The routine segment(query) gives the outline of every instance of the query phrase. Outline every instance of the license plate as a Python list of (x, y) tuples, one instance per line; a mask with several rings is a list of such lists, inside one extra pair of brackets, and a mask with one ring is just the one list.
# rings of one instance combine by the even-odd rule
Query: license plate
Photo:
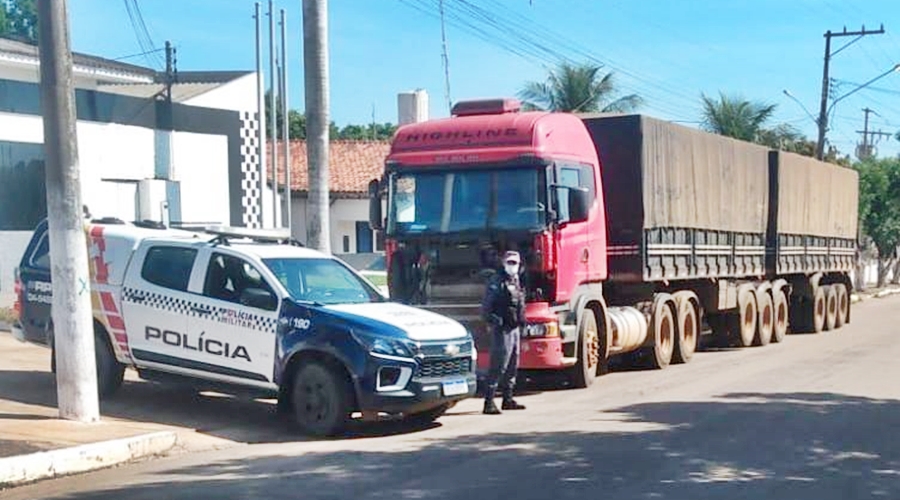
[(442, 383), (443, 392), (445, 396), (453, 396), (467, 394), (468, 392), (468, 382), (464, 379), (457, 380), (447, 381)]

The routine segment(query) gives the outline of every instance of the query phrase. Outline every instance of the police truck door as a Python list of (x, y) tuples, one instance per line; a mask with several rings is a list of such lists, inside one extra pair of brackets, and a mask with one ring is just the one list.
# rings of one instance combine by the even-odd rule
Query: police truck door
[(202, 258), (207, 264), (202, 282), (198, 281), (196, 293), (203, 303), (201, 314), (190, 317), (188, 331), (191, 337), (202, 337), (202, 347), (196, 354), (200, 362), (217, 365), (217, 372), (222, 375), (252, 385), (269, 386), (274, 377), (275, 334), (278, 316), (278, 296), (254, 263), (223, 248), (205, 249)]

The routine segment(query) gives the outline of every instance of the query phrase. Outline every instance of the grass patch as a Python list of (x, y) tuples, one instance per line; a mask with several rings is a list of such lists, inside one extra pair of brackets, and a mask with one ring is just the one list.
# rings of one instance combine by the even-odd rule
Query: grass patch
[(16, 314), (12, 308), (4, 307), (0, 307), (0, 322), (13, 323), (17, 318)]

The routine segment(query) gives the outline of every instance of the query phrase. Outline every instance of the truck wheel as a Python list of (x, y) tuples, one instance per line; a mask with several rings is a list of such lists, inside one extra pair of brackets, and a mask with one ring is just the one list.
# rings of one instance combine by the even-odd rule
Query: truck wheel
[(303, 365), (296, 371), (293, 383), (292, 401), (295, 421), (300, 430), (306, 434), (319, 437), (330, 436), (340, 433), (349, 422), (351, 397), (347, 382), (326, 365), (314, 361)]
[(769, 344), (773, 336), (774, 322), (774, 309), (772, 296), (767, 292), (757, 293), (758, 315), (756, 333), (754, 339), (753, 344), (757, 346), (765, 346)]
[(849, 296), (846, 285), (842, 284), (833, 285), (837, 290), (837, 303), (838, 307), (837, 310), (836, 323), (835, 321), (836, 328), (840, 328), (848, 322), (849, 316), (849, 309), (850, 305)]
[(106, 332), (98, 328), (95, 334), (95, 351), (96, 369), (99, 397), (103, 398), (111, 396), (123, 385), (125, 366), (117, 360), (110, 344)]
[(585, 308), (582, 313), (579, 329), (579, 337), (578, 362), (570, 370), (570, 378), (574, 388), (587, 388), (592, 384), (598, 372), (599, 360), (599, 335), (596, 317), (593, 310), (589, 308)]
[(672, 358), (677, 331), (674, 315), (670, 306), (671, 300), (659, 299), (655, 301), (651, 324), (652, 332), (654, 336), (654, 344), (652, 348), (651, 362), (654, 368), (661, 369), (666, 368), (670, 363)]
[(825, 286), (819, 286), (816, 290), (811, 304), (812, 310), (807, 313), (811, 316), (811, 320), (810, 325), (812, 333), (819, 333), (823, 331), (826, 321), (827, 302)]
[(838, 310), (838, 293), (835, 285), (827, 285), (825, 291), (826, 299), (825, 330), (830, 331), (836, 329)]
[(787, 297), (783, 290), (774, 290), (773, 297), (773, 302), (774, 320), (772, 341), (776, 343), (783, 341), (787, 333), (789, 313)]
[(673, 355), (673, 363), (688, 363), (696, 350), (699, 336), (699, 322), (697, 312), (692, 302), (687, 299), (678, 301), (678, 323), (677, 342), (675, 343)]
[(751, 288), (744, 288), (739, 291), (737, 299), (738, 307), (738, 312), (729, 314), (729, 324), (731, 332), (737, 342), (739, 347), (750, 347), (755, 337), (758, 317), (757, 307), (756, 294)]

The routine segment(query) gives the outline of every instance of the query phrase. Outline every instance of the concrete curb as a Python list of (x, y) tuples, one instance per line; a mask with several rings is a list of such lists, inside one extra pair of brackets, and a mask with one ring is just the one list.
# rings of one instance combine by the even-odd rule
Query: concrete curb
[(855, 293), (851, 294), (851, 303), (855, 303), (871, 298), (882, 298), (897, 294), (900, 294), (900, 288), (890, 288), (888, 289), (881, 290), (873, 294), (867, 294), (865, 293), (862, 295)]
[(0, 459), (0, 489), (16, 486), (35, 481), (105, 468), (131, 461), (164, 453), (175, 446), (177, 439), (175, 432), (166, 431), (146, 434), (131, 437), (24, 455), (8, 457)]

